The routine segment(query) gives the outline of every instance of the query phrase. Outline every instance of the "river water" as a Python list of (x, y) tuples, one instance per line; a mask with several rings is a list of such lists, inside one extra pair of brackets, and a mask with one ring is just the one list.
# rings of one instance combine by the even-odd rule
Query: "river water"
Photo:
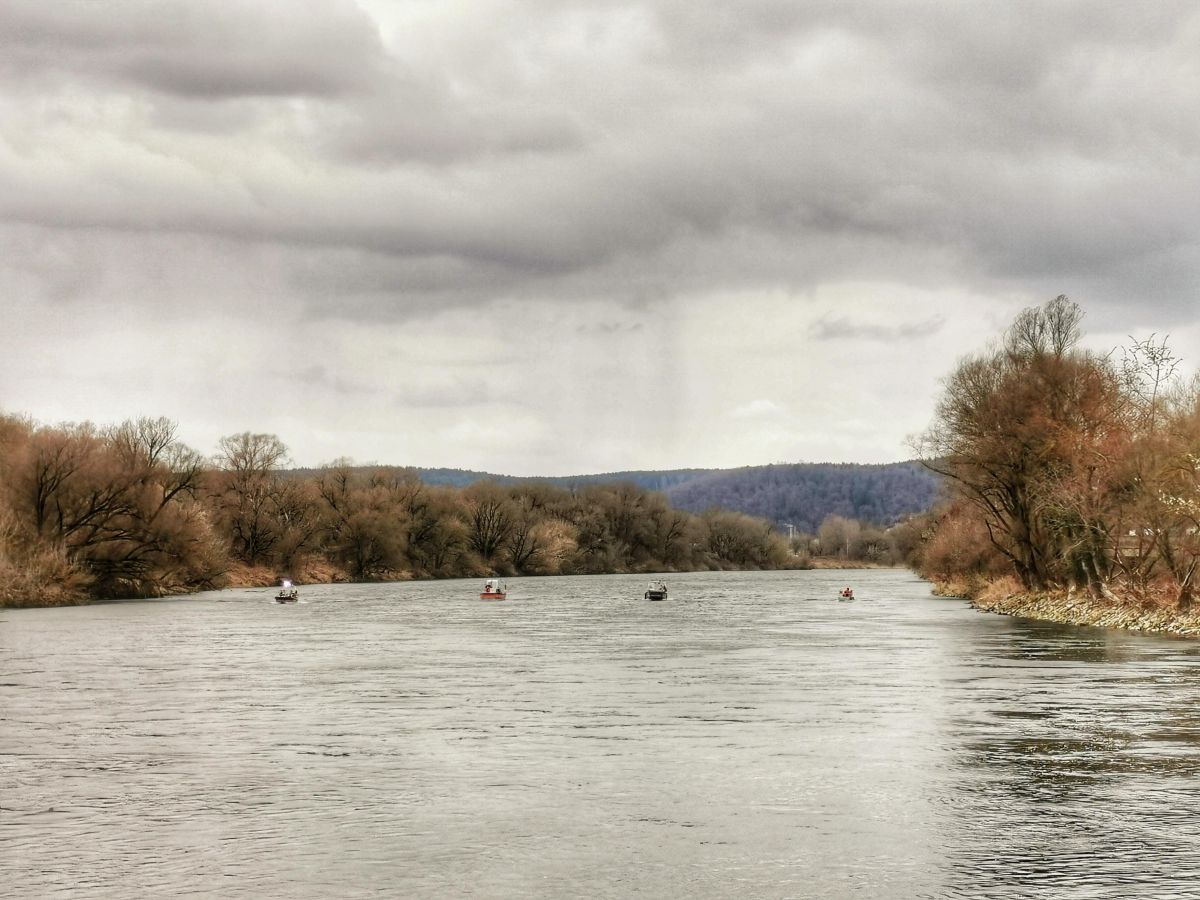
[[(477, 581), (303, 587), (299, 605), (280, 606), (262, 589), (69, 609), (0, 611), (0, 897), (590, 897), (984, 897), (1200, 897), (1200, 642), (1004, 619), (929, 595), (928, 586), (902, 570), (846, 573), (712, 573), (670, 576), (670, 600), (647, 603), (641, 576), (511, 579), (507, 602), (479, 602)], [(835, 592), (851, 581), (860, 600), (838, 603)]]

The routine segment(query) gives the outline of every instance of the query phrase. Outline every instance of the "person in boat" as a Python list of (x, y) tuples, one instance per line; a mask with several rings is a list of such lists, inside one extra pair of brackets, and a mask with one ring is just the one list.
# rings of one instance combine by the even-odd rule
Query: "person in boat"
[(853, 593), (852, 589), (847, 585), (841, 592), (841, 597), (848, 599), (853, 598)]

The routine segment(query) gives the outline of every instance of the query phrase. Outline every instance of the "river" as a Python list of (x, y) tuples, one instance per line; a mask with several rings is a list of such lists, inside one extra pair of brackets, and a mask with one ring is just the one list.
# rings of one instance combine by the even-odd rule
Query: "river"
[[(928, 586), (902, 570), (865, 571), (669, 575), (670, 599), (647, 603), (642, 576), (510, 579), (507, 602), (481, 602), (477, 580), (304, 587), (297, 606), (277, 605), (265, 590), (229, 590), (182, 598), (41, 610), (0, 610), (0, 897), (219, 897), (223, 898), (508, 897), (1120, 898), (1200, 896), (1200, 642), (1008, 619), (930, 596)], [(854, 584), (857, 602), (836, 601), (842, 583)]]

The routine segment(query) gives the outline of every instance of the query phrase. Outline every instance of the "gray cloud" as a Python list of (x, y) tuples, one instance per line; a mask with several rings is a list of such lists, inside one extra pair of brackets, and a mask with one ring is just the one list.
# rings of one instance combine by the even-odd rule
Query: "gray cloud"
[(938, 317), (896, 325), (884, 325), (876, 323), (855, 322), (846, 318), (825, 316), (816, 321), (811, 328), (811, 336), (818, 341), (834, 340), (867, 341), (883, 342), (912, 340), (936, 335), (945, 326), (944, 317)]
[(312, 390), (316, 389), (325, 390), (344, 397), (380, 394), (380, 387), (366, 384), (329, 372), (326, 366), (319, 364), (312, 364), (297, 368), (287, 365), (290, 355), (290, 348), (281, 340), (280, 351), (276, 356), (274, 371), (277, 377), (297, 382)]
[[(1082, 17), (1082, 7), (1022, 7), (986, 17), (973, 8), (760, 4), (715, 13), (687, 3), (648, 4), (632, 16), (606, 4), (572, 4), (555, 16), (536, 4), (491, 12), (501, 35), (527, 28), (545, 38), (490, 47), (479, 59), (452, 56), (477, 49), (450, 43), (436, 63), (388, 55), (370, 19), (349, 4), (223, 5), (220, 10), (176, 1), (132, 28), (133, 4), (104, 16), (92, 6), (62, 8), (11, 2), (1, 6), (11, 48), (34, 68), (65, 68), (60, 77), (109, 76), (108, 89), (76, 85), (102, 103), (116, 98), (113, 76), (193, 104), (191, 113), (148, 95), (158, 125), (114, 114), (93, 134), (89, 114), (65, 107), (59, 137), (97, 141), (55, 158), (48, 122), (27, 123), (44, 146), (35, 159), (0, 157), (0, 171), (13, 188), (2, 208), (12, 220), (56, 227), (169, 230), (314, 247), (348, 248), (429, 267), (427, 260), (451, 260), (458, 271), (438, 288), (486, 299), (496, 269), (509, 271), (500, 284), (532, 286), (550, 276), (602, 274), (609, 265), (666, 266), (679, 247), (719, 245), (735, 278), (755, 278), (751, 257), (779, 247), (770, 268), (795, 287), (842, 275), (838, 246), (880, 245), (885, 251), (849, 263), (891, 277), (915, 277), (889, 258), (943, 254), (955, 277), (982, 285), (1056, 277), (1072, 284), (1103, 271), (1110, 284), (1130, 278), (1128, 262), (1155, 253), (1162, 268), (1200, 238), (1193, 209), (1200, 176), (1177, 152), (1197, 145), (1197, 122), (1175, 113), (1200, 101), (1187, 50), (1198, 25), (1184, 6)], [(196, 99), (313, 94), (302, 108), (267, 104), (204, 119)], [(580, 44), (578, 53), (554, 48), (565, 37)], [(231, 139), (214, 159), (223, 122)], [(205, 120), (202, 138), (180, 126)]]
[[(955, 325), (950, 308), (879, 316), (821, 306), (830, 287), (859, 284), (862, 296), (961, 295), (974, 321), (1065, 292), (1090, 308), (1089, 321), (1114, 331), (1185, 326), (1195, 320), (1200, 251), (1200, 120), (1182, 112), (1200, 106), (1200, 13), (1183, 1), (1140, 6), (1092, 2), (975, 4), (755, 0), (726, 7), (683, 0), (396, 4), (373, 0), (261, 0), (77, 3), (0, 0), (0, 235), (13, 250), (0, 264), (0, 289), (28, 304), (29, 319), (65, 304), (112, 303), (154, 318), (244, 311), (264, 322), (411, 330), (459, 311), (605, 309), (568, 330), (581, 342), (632, 341), (613, 325), (661, 315), (680, 324), (716, 303), (782, 295), (776, 315), (795, 305), (815, 310), (792, 327), (812, 341), (902, 341)], [(439, 404), (474, 390), (425, 372), (426, 384), (452, 384)], [(376, 377), (338, 371), (346, 393)], [(731, 410), (767, 394), (727, 398)], [(423, 386), (401, 404), (420, 409)], [(768, 332), (771, 322), (739, 322)]]
[(474, 407), (486, 404), (492, 397), (488, 384), (482, 380), (458, 380), (450, 383), (429, 385), (406, 386), (401, 388), (393, 399), (394, 406), (402, 408), (423, 407), (432, 407), (441, 409)]
[(335, 95), (368, 85), (383, 55), (375, 26), (350, 0), (319, 2), (285, 2), (281, 0), (224, 0), (220, 5), (179, 0), (149, 4), (135, 0), (113, 0), (103, 3), (46, 4), (33, 0), (5, 0), (0, 5), (0, 50), (4, 50), (4, 70), (17, 79), (46, 74), (127, 82), (148, 90), (190, 97), (223, 98), (245, 96)]
[(576, 331), (581, 334), (591, 334), (614, 335), (629, 334), (641, 331), (646, 327), (640, 322), (607, 321), (594, 323), (582, 323), (576, 327)]

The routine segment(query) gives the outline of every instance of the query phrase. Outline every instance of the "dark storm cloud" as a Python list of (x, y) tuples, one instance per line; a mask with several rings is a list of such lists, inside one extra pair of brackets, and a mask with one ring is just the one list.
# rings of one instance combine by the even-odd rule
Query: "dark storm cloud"
[(314, 311), (377, 318), (501, 297), (608, 297), (632, 303), (722, 288), (782, 287), (799, 294), (829, 280), (880, 280), (987, 291), (1069, 293), (1116, 305), (1137, 297), (1169, 314), (1184, 315), (1197, 272), (1200, 120), (1182, 113), (1200, 105), (1195, 49), (1200, 43), (1200, 16), (1190, 4), (1042, 3), (993, 4), (790, 2), (763, 0), (743, 4), (547, 2), (439, 6), (438, 15), (384, 22), (350, 2), (48, 4), (0, 0), (0, 65), (14, 91), (0, 111), (8, 143), (0, 142), (0, 214), (9, 221), (50, 228), (186, 234), (291, 247), (290, 285)]

